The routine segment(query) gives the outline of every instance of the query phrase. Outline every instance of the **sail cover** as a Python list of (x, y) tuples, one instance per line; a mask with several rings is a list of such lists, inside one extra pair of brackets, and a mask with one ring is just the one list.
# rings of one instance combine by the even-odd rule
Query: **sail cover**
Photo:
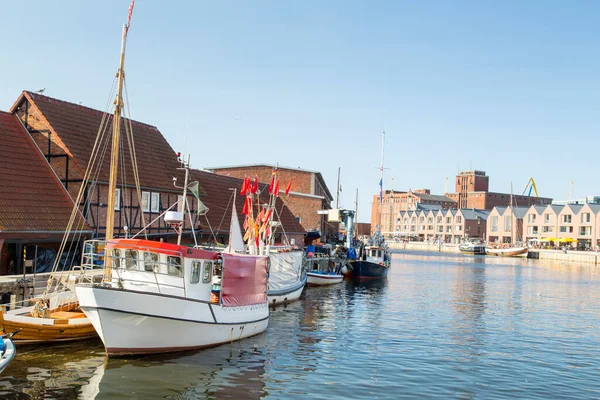
[(270, 254), (269, 288), (269, 290), (278, 291), (295, 285), (303, 279), (302, 273), (303, 251), (292, 251), (290, 252), (283, 252)]
[(222, 302), (223, 306), (240, 306), (266, 303), (267, 287), (268, 258), (264, 256), (243, 255), (222, 253), (223, 261), (222, 296)]

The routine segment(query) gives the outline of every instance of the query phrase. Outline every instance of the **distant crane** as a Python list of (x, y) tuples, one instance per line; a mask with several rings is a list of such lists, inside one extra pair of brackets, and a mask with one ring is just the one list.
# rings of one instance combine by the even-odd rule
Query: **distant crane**
[(528, 181), (524, 190), (523, 195), (528, 194), (526, 195), (530, 197), (533, 190), (535, 197), (539, 197), (539, 196), (534, 179), (531, 176)]

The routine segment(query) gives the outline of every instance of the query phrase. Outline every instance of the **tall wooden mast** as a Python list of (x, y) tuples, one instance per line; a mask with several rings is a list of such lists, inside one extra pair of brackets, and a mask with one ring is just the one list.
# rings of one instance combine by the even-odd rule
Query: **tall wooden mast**
[[(108, 194), (108, 204), (105, 236), (107, 242), (113, 238), (114, 222), (115, 197), (118, 168), (120, 140), (120, 131), (121, 115), (123, 107), (122, 91), (125, 74), (124, 73), (124, 65), (127, 33), (129, 27), (129, 23), (123, 25), (122, 41), (119, 68), (117, 72), (117, 77), (118, 81), (117, 88), (117, 94), (114, 103), (112, 145), (110, 171)], [(130, 8), (129, 18), (130, 18), (133, 4)]]

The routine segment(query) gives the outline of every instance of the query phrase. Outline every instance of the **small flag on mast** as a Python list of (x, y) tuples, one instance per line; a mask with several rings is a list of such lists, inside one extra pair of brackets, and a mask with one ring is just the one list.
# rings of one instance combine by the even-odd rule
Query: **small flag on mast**
[(380, 189), (380, 204), (382, 204), (383, 192), (383, 187), (382, 189), (383, 182), (383, 178), (381, 178), (379, 183)]
[(130, 26), (130, 23), (135, 0), (132, 0), (132, 1), (129, 7), (128, 12), (127, 28), (131, 27)]

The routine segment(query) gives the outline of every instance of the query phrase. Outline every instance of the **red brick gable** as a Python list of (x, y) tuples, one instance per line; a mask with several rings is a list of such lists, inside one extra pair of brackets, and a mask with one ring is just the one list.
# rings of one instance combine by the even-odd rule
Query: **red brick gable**
[[(39, 112), (68, 154), (71, 155), (83, 174), (87, 166), (103, 117), (112, 115), (91, 108), (30, 92), (24, 91), (21, 97), (10, 111), (14, 113), (24, 99), (28, 100)], [(177, 177), (180, 183), (184, 178), (183, 172), (176, 170), (179, 166), (175, 152), (157, 128), (154, 126), (131, 120), (140, 180), (140, 186), (148, 188), (173, 190), (173, 177)], [(118, 179), (118, 184), (134, 184), (129, 147), (125, 133), (125, 124), (131, 121), (123, 118), (121, 126), (121, 142), (122, 156), (120, 160)], [(107, 182), (109, 176), (110, 154), (110, 131), (112, 127), (110, 123), (102, 146), (106, 146), (106, 151), (97, 180)]]
[[(206, 217), (207, 217), (213, 230), (229, 231), (231, 216), (231, 196), (233, 191), (228, 189), (233, 188), (237, 189), (236, 204), (240, 225), (244, 223), (244, 217), (241, 213), (244, 205), (244, 196), (238, 195), (242, 185), (242, 180), (236, 178), (228, 177), (204, 171), (196, 170), (191, 170), (191, 180), (198, 180), (200, 184), (206, 191), (206, 196), (201, 197), (202, 202), (210, 209)], [(279, 197), (276, 203), (276, 208), (281, 217), (281, 222), (286, 233), (299, 233), (304, 234), (305, 230), (297, 221), (295, 217), (283, 203)], [(268, 200), (268, 196), (267, 185), (260, 185), (261, 198), (265, 204)], [(206, 220), (203, 216), (199, 221), (203, 227), (206, 225)], [(277, 228), (277, 233), (281, 232), (281, 228)]]
[[(27, 132), (23, 127), (16, 116), (0, 111), (0, 237), (9, 232), (60, 232), (66, 230), (74, 204)], [(82, 230), (91, 231), (90, 227), (84, 223), (81, 214), (77, 213), (76, 225)]]

